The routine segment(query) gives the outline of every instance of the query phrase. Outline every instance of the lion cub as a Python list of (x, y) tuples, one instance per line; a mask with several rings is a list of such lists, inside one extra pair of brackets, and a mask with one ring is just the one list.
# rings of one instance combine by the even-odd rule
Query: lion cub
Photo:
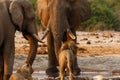
[(31, 74), (33, 73), (33, 69), (32, 69), (31, 65), (23, 64), (25, 65), (23, 65), (18, 69), (16, 73), (12, 74), (9, 80), (33, 80)]
[(67, 42), (63, 43), (60, 49), (59, 58), (59, 63), (60, 69), (59, 67), (60, 72), (60, 76), (61, 80), (64, 80), (65, 71), (66, 69), (69, 70), (69, 80), (73, 80), (73, 72), (74, 64), (75, 56), (76, 58), (77, 47), (74, 41), (65, 41)]

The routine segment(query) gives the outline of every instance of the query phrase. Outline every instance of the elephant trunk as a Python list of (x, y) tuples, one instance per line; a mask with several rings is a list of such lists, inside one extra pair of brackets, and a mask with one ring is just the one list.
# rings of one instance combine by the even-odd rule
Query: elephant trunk
[(30, 49), (27, 59), (26, 63), (32, 65), (34, 60), (36, 56), (38, 46), (38, 42), (34, 37), (30, 35), (26, 35), (26, 36), (28, 40), (30, 45)]
[(33, 36), (38, 42), (43, 43), (45, 43), (41, 41), (43, 40), (47, 34), (45, 34), (45, 36), (44, 36), (40, 39), (38, 35), (37, 34), (33, 34)]

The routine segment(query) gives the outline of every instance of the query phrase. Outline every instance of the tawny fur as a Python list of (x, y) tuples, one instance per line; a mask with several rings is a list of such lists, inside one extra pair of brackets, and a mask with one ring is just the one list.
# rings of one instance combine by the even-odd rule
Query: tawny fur
[(63, 43), (60, 50), (59, 57), (59, 63), (60, 69), (59, 67), (60, 71), (60, 76), (61, 80), (64, 80), (65, 71), (66, 70), (64, 69), (69, 70), (69, 80), (73, 80), (73, 74), (74, 62), (76, 54), (77, 48), (77, 47), (74, 41), (68, 41), (64, 43)]
[(32, 76), (31, 75), (33, 72), (33, 70), (31, 66), (26, 64), (22, 65), (17, 71), (17, 72), (11, 75), (10, 80), (33, 80)]

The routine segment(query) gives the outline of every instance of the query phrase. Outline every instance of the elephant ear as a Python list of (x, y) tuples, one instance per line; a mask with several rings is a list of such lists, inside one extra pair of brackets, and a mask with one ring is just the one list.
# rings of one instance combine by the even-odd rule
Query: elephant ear
[(37, 15), (40, 19), (43, 26), (47, 26), (49, 19), (49, 9), (48, 5), (50, 4), (51, 0), (37, 0), (37, 7), (36, 5), (37, 9)]
[(35, 13), (33, 12), (35, 12), (32, 6), (32, 5), (29, 0), (23, 0), (25, 1), (21, 1), (22, 6), (25, 13), (24, 16), (25, 17), (29, 19), (31, 19), (35, 18)]
[[(79, 23), (83, 22), (89, 19), (91, 15), (91, 11), (89, 2), (87, 1), (89, 0), (73, 0), (75, 1), (71, 3), (72, 5), (72, 9), (71, 13), (70, 22), (74, 25), (75, 24), (77, 24), (78, 27)], [(76, 23), (76, 22), (77, 22), (78, 23)], [(75, 26), (76, 26), (77, 25), (75, 25)]]
[(79, 5), (80, 9), (79, 12), (80, 10), (81, 22), (88, 20), (90, 18), (91, 14), (90, 4), (89, 4), (88, 0), (79, 0), (81, 4)]
[(12, 2), (11, 3), (9, 9), (9, 11), (11, 15), (12, 20), (15, 25), (19, 26), (20, 31), (22, 29), (23, 19), (23, 15), (21, 7), (22, 6), (18, 3), (20, 2), (17, 2), (16, 0)]

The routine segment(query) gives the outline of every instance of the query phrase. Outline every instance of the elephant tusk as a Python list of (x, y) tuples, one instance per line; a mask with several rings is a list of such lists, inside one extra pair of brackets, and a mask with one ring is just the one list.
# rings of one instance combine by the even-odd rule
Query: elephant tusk
[(49, 31), (49, 28), (47, 28), (44, 33), (41, 39), (42, 40), (46, 37)]
[(68, 36), (72, 39), (75, 40), (76, 38), (74, 34), (72, 33), (70, 29), (67, 29)]
[(33, 33), (33, 37), (37, 40), (42, 43), (45, 43), (43, 42), (42, 42), (38, 35), (34, 34)]

